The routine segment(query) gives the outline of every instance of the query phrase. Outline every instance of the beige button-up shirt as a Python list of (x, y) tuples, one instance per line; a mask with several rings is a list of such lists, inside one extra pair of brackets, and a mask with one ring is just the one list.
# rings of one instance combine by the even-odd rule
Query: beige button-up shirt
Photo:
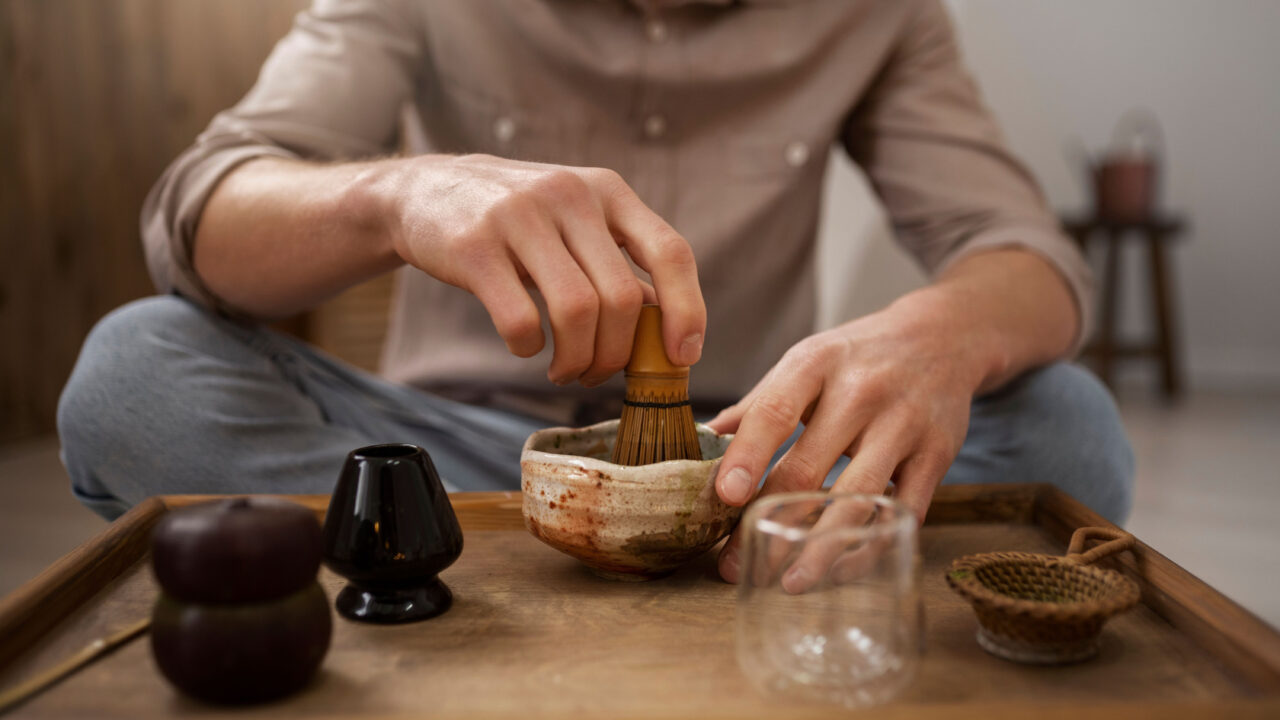
[[(608, 167), (620, 173), (647, 204), (683, 234), (695, 252), (709, 317), (704, 354), (690, 381), (695, 399), (732, 401), (749, 389), (786, 350), (813, 330), (815, 311), (814, 252), (827, 148), (841, 143), (866, 174), (887, 208), (899, 241), (932, 273), (978, 250), (1018, 245), (1042, 255), (1067, 279), (1084, 320), (1090, 317), (1089, 272), (1078, 250), (1062, 235), (1029, 173), (1003, 147), (998, 130), (961, 63), (949, 18), (937, 0), (698, 0), (650, 4), (637, 0), (317, 0), (273, 51), (255, 87), (237, 106), (221, 114), (159, 180), (142, 213), (148, 263), (158, 287), (219, 307), (192, 268), (192, 245), (202, 206), (222, 176), (249, 158), (266, 155), (334, 161), (392, 154), (406, 139), (412, 151), (475, 152), (568, 165)], [(409, 267), (400, 271), (382, 367), (386, 377), (475, 402), (530, 408), (550, 419), (568, 421), (579, 401), (618, 396), (619, 378), (593, 391), (553, 387), (545, 378), (550, 349), (534, 360), (511, 356), (476, 298)]]

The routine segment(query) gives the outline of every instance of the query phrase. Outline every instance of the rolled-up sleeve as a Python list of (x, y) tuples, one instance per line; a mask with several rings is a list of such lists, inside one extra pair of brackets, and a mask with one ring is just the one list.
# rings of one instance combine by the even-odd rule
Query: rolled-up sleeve
[(863, 168), (888, 211), (899, 241), (934, 275), (964, 257), (986, 249), (1016, 247), (1033, 251), (1051, 264), (1068, 283), (1081, 318), (1075, 347), (1077, 351), (1092, 328), (1092, 276), (1081, 252), (1061, 230), (1032, 176), (1005, 148), (998, 129), (961, 61), (949, 16), (937, 0), (924, 0), (911, 12), (896, 47), (871, 88), (844, 126), (844, 142), (853, 159)]
[(325, 160), (347, 160), (381, 155), (395, 148), (401, 107), (413, 96), (424, 36), (414, 8), (397, 0), (317, 0), (310, 9), (299, 14), (291, 31), (275, 46), (252, 90), (234, 107), (217, 115), (195, 143), (169, 166), (148, 195), (139, 218), (150, 276), (161, 293), (175, 292), (213, 307), (222, 307), (195, 273), (192, 260), (195, 231), (206, 202), (222, 178), (241, 163), (263, 156)]

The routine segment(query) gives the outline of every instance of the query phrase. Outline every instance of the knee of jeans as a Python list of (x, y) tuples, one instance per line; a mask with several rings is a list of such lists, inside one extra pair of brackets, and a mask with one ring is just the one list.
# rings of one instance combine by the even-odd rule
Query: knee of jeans
[(1074, 365), (1058, 364), (1041, 370), (1028, 377), (1021, 391), (1039, 416), (1022, 436), (1025, 476), (1035, 477), (1058, 486), (1112, 522), (1121, 525), (1130, 513), (1133, 499), (1135, 462), (1131, 445), (1112, 395), (1091, 373)]
[(86, 349), (93, 345), (107, 348), (115, 352), (137, 343), (138, 339), (151, 335), (180, 338), (185, 334), (199, 331), (201, 327), (210, 325), (214, 316), (208, 311), (176, 295), (161, 295), (139, 299), (120, 306), (103, 317), (90, 332), (85, 341)]
[(83, 419), (83, 413), (102, 409), (110, 404), (116, 393), (137, 390), (136, 384), (157, 373), (156, 339), (188, 331), (194, 318), (203, 312), (183, 300), (173, 296), (159, 296), (135, 301), (118, 308), (105, 316), (91, 329), (84, 342), (73, 370), (60, 399), (58, 414), (60, 427), (64, 420), (70, 426)]
[(59, 399), (56, 419), (64, 463), (71, 477), (73, 492), (87, 505), (103, 514), (98, 505), (115, 507), (114, 514), (118, 514), (117, 497), (103, 483), (103, 465), (119, 453), (135, 428), (130, 425), (128, 397), (137, 395), (162, 372), (155, 348), (157, 333), (181, 332), (201, 311), (184, 300), (169, 296), (143, 299), (123, 306), (101, 319), (87, 336), (76, 363)]

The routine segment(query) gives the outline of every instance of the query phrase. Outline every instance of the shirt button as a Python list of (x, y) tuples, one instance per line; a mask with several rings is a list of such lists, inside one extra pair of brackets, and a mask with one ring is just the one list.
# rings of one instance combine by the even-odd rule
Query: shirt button
[(660, 20), (656, 19), (652, 19), (646, 22), (645, 32), (648, 38), (652, 43), (659, 44), (665, 42), (668, 36), (668, 32), (666, 24)]
[(654, 114), (647, 117), (644, 122), (644, 134), (653, 140), (661, 137), (665, 134), (667, 127), (667, 123), (665, 117), (659, 114)]
[(809, 148), (804, 142), (796, 141), (787, 145), (784, 155), (787, 164), (793, 167), (800, 167), (804, 165), (809, 158), (810, 153)]
[(512, 140), (516, 131), (516, 124), (510, 117), (501, 117), (494, 121), (493, 128), (493, 132), (498, 141), (502, 143), (506, 143)]

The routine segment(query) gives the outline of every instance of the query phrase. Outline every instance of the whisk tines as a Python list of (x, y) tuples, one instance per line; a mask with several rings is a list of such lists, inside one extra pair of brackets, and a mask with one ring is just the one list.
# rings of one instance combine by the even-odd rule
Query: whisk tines
[(626, 369), (627, 390), (612, 457), (614, 464), (639, 465), (675, 459), (701, 459), (701, 452), (688, 394), (689, 368), (674, 365), (666, 355), (662, 342), (660, 309), (655, 305), (645, 305), (637, 325), (631, 360)]

